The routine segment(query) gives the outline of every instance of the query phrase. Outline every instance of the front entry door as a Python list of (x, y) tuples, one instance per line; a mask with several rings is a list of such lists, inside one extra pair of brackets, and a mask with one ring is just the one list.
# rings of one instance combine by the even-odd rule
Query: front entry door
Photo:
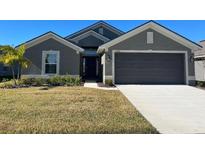
[(97, 61), (97, 57), (85, 57), (85, 79), (96, 79), (98, 74), (97, 73), (97, 64), (98, 66)]

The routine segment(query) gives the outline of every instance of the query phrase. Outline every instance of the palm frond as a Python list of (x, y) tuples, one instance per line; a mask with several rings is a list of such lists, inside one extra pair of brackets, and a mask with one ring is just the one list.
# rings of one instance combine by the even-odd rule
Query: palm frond
[(19, 60), (20, 65), (24, 68), (28, 68), (28, 66), (32, 63), (30, 61), (25, 58), (23, 58)]
[(24, 54), (26, 50), (25, 51), (25, 47), (26, 46), (22, 45), (17, 49), (17, 55), (20, 57), (22, 57)]
[(7, 45), (3, 46), (0, 46), (0, 50), (4, 53), (2, 54), (7, 53), (15, 53), (15, 49), (11, 46)]

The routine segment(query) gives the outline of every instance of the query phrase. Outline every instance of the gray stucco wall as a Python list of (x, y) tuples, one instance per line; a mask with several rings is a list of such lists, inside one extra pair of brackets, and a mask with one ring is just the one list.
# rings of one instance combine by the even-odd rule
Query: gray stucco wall
[[(130, 38), (113, 46), (108, 49), (108, 51), (105, 56), (107, 57), (109, 55), (111, 58), (112, 56), (112, 50), (167, 50), (165, 51), (170, 50), (171, 53), (171, 50), (186, 51), (187, 51), (188, 55), (188, 72), (189, 76), (193, 76), (195, 75), (194, 66), (194, 62), (192, 62), (190, 61), (190, 57), (192, 54), (190, 49), (177, 42), (173, 41), (175, 40), (170, 39), (163, 35), (151, 29), (149, 29), (147, 30), (142, 32), (137, 35)], [(105, 75), (107, 76), (111, 76), (112, 74), (112, 61), (109, 61), (105, 60)], [(152, 44), (147, 44), (147, 34), (148, 30), (149, 32), (153, 32), (154, 36), (154, 43)]]
[(80, 54), (76, 54), (78, 53), (73, 49), (64, 45), (57, 41), (53, 39), (49, 39), (41, 43), (31, 47), (26, 50), (25, 57), (31, 61), (32, 63), (29, 68), (22, 70), (22, 75), (39, 75), (41, 74), (42, 66), (42, 51), (51, 50), (55, 50), (60, 51), (60, 59), (59, 74), (62, 75), (67, 75), (65, 74), (74, 75), (79, 75), (80, 73)]

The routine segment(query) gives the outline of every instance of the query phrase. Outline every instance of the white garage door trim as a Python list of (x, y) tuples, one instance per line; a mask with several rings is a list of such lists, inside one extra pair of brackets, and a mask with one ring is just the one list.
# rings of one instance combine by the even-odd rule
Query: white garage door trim
[(186, 68), (185, 71), (186, 71), (185, 73), (186, 77), (185, 78), (187, 86), (189, 82), (188, 79), (189, 81), (188, 70), (188, 56), (187, 51), (172, 51), (168, 50), (170, 51), (155, 50), (157, 51), (153, 50), (113, 50), (112, 53), (112, 78), (114, 85), (115, 83), (115, 53), (166, 53), (173, 54), (171, 53), (176, 54), (176, 53), (180, 54), (184, 54), (185, 56), (184, 55), (185, 60), (184, 60)]

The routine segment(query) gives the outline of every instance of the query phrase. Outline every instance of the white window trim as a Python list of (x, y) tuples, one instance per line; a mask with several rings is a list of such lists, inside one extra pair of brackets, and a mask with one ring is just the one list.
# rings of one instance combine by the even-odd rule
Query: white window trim
[(114, 85), (115, 83), (115, 53), (165, 53), (174, 54), (178, 53), (180, 54), (184, 54), (185, 56), (184, 55), (185, 61), (184, 60), (185, 64), (185, 81), (187, 85), (189, 84), (189, 80), (191, 80), (191, 79), (196, 77), (192, 76), (189, 76), (188, 73), (188, 56), (187, 51), (164, 51), (158, 50), (160, 51), (148, 50), (113, 50), (112, 53), (112, 80)]
[(103, 83), (105, 83), (105, 52), (101, 58), (101, 63), (103, 67)]
[[(48, 50), (46, 51), (42, 51), (42, 70), (41, 75), (59, 75), (59, 71), (60, 59), (60, 52), (55, 50)], [(57, 54), (57, 65), (56, 74), (46, 73), (45, 72), (45, 58), (46, 54)]]

